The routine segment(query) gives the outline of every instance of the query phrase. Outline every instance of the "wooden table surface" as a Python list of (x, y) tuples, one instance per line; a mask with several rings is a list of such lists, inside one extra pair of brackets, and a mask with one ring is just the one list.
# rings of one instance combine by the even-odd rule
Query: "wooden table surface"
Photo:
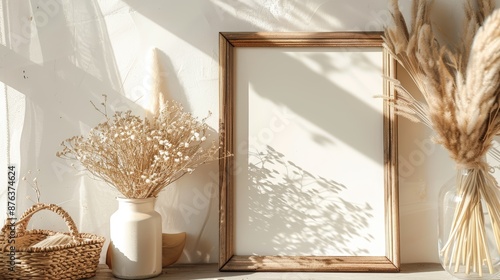
[[(362, 279), (376, 280), (395, 279), (434, 280), (441, 280), (454, 279), (450, 275), (445, 272), (439, 264), (402, 264), (400, 273), (318, 273), (307, 273), (297, 272), (293, 273), (281, 272), (219, 272), (216, 264), (177, 264), (164, 269), (161, 275), (153, 279), (186, 280), (191, 279), (202, 280), (206, 279), (215, 280), (236, 279), (240, 280), (255, 279), (295, 280), (347, 279), (351, 280)], [(109, 269), (105, 265), (101, 265), (98, 270), (97, 276), (91, 279), (115, 279)]]

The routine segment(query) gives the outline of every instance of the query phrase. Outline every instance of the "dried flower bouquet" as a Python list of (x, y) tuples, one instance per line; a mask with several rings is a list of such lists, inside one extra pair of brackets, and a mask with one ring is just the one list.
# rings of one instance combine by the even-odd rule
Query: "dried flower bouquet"
[[(490, 247), (487, 243), (485, 224), (490, 223), (493, 228), (494, 249), (500, 251), (500, 202), (495, 190), (498, 184), (490, 172), (484, 157), (491, 147), (494, 136), (500, 133), (500, 11), (494, 11), (493, 1), (489, 0), (465, 1), (465, 18), (460, 38), (453, 39), (450, 31), (437, 28), (431, 12), (435, 1), (421, 0), (414, 0), (412, 10), (412, 22), (409, 29), (399, 8), (398, 0), (392, 0), (393, 18), (394, 24), (386, 28), (384, 38), (387, 48), (409, 74), (423, 95), (425, 101), (419, 102), (396, 80), (392, 80), (398, 94), (396, 98), (389, 100), (397, 110), (397, 113), (413, 121), (424, 123), (435, 131), (435, 142), (442, 145), (448, 150), (458, 169), (465, 170), (465, 174), (457, 174), (457, 194), (462, 198), (458, 203), (453, 219), (449, 236), (440, 252), (443, 263), (452, 271), (458, 272), (461, 268), (466, 275), (474, 272), (481, 277), (485, 266), (485, 273), (493, 274), (496, 263), (491, 259)], [(482, 214), (487, 210), (489, 218)]]
[(183, 107), (175, 102), (166, 102), (165, 108), (149, 117), (140, 117), (129, 112), (116, 112), (112, 118), (108, 117), (106, 111), (100, 111), (106, 116), (106, 120), (93, 128), (87, 136), (75, 136), (62, 141), (62, 150), (57, 153), (58, 157), (78, 161), (90, 173), (108, 183), (115, 188), (126, 198), (139, 198), (156, 197), (161, 190), (187, 173), (191, 173), (196, 167), (218, 158), (219, 145), (214, 141), (209, 145), (205, 145), (208, 134), (208, 126), (205, 122), (206, 118), (200, 121), (189, 113), (183, 111)]

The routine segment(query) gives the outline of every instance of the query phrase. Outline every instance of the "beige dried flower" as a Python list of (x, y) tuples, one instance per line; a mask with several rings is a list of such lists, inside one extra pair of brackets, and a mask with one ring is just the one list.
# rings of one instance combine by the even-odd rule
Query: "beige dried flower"
[(187, 173), (191, 173), (195, 168), (210, 161), (218, 159), (219, 145), (214, 141), (210, 143), (205, 143), (208, 135), (208, 126), (205, 122), (206, 118), (199, 120), (188, 113), (183, 111), (183, 107), (178, 102), (166, 102), (164, 108), (155, 115), (144, 118), (135, 115), (130, 112), (116, 112), (112, 118), (106, 117), (105, 121), (93, 128), (87, 136), (75, 136), (62, 141), (62, 150), (57, 153), (58, 157), (77, 161), (92, 174), (113, 186), (126, 198), (137, 198), (156, 197), (161, 190)]

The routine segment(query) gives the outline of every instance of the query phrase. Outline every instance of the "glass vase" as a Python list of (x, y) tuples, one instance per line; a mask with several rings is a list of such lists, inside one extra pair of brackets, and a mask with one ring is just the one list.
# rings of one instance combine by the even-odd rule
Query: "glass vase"
[(143, 199), (132, 199), (118, 198), (118, 209), (110, 218), (110, 241), (111, 267), (113, 275), (119, 278), (128, 279), (139, 279), (150, 278), (159, 275), (162, 271), (162, 226), (161, 217), (159, 213), (155, 211), (154, 206), (156, 198), (152, 197)]
[(442, 187), (439, 194), (438, 241), (439, 255), (441, 264), (446, 271), (456, 278), (463, 279), (499, 279), (500, 265), (500, 196), (496, 181), (492, 175), (488, 172), (489, 168), (487, 164), (483, 162), (475, 167), (466, 169), (458, 169), (455, 177)]

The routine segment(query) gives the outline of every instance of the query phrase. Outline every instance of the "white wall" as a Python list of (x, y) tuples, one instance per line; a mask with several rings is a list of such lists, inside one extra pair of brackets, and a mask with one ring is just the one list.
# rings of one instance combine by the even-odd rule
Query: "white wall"
[[(0, 79), (2, 95), (0, 99), (0, 170), (5, 170), (8, 163), (18, 165), (22, 177), (31, 169), (38, 179), (42, 193), (41, 202), (61, 204), (73, 217), (82, 231), (108, 236), (108, 218), (117, 206), (114, 198), (117, 194), (108, 187), (69, 167), (68, 163), (54, 156), (62, 139), (85, 132), (100, 121), (101, 117), (88, 102), (100, 103), (102, 93), (108, 94), (108, 103), (115, 111), (130, 108), (137, 111), (146, 103), (151, 74), (148, 67), (149, 49), (157, 46), (162, 53), (161, 61), (168, 84), (170, 97), (183, 103), (186, 109), (201, 117), (210, 111), (214, 114), (208, 121), (215, 133), (218, 129), (218, 31), (369, 31), (382, 30), (389, 17), (387, 0), (312, 0), (308, 1), (224, 0), (191, 0), (185, 1), (163, 0), (98, 0), (80, 1), (60, 0), (2, 1), (0, 27)], [(403, 262), (437, 262), (436, 227), (437, 190), (453, 173), (453, 166), (444, 150), (429, 142), (430, 131), (420, 125), (400, 120), (400, 168), (401, 250)], [(187, 231), (189, 238), (181, 262), (218, 262), (218, 178), (217, 163), (212, 163), (172, 186), (159, 197), (158, 209), (164, 215), (164, 232)], [(33, 218), (33, 226), (64, 230), (64, 225), (53, 216), (43, 214)], [(21, 182), (18, 193), (18, 214), (22, 213), (31, 203), (25, 196), (35, 197), (26, 182)], [(460, 8), (455, 0), (447, 0), (451, 13)], [(5, 189), (0, 190), (0, 204), (6, 205)], [(0, 172), (0, 182), (5, 185), (7, 172)], [(408, 14), (410, 1), (402, 1), (404, 11)]]

